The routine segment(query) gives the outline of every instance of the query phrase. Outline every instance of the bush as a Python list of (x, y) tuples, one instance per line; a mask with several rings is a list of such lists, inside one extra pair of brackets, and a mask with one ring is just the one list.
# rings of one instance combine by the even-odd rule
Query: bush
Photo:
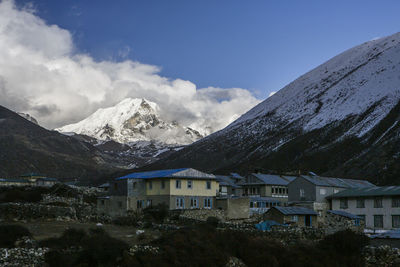
[(137, 218), (133, 216), (123, 216), (121, 217), (117, 217), (112, 220), (112, 223), (116, 225), (123, 226), (138, 226)]
[(157, 223), (163, 223), (165, 219), (168, 215), (169, 211), (168, 207), (166, 204), (162, 203), (163, 204), (157, 204), (159, 205), (153, 207), (149, 207), (143, 210), (145, 220), (149, 221), (151, 220)]
[(211, 216), (207, 218), (206, 223), (210, 225), (210, 226), (217, 227), (220, 221), (217, 217)]
[[(49, 239), (41, 242), (42, 245), (46, 245), (53, 250), (45, 254), (45, 262), (51, 266), (115, 266), (119, 257), (121, 257), (124, 251), (128, 249), (128, 245), (124, 242), (111, 237), (101, 228), (93, 228), (95, 229), (90, 229), (88, 235), (84, 230), (69, 229), (64, 232), (61, 237)], [(70, 250), (64, 251), (72, 247), (79, 248), (75, 252)]]
[(26, 228), (22, 226), (18, 225), (0, 225), (0, 247), (4, 247), (9, 248), (14, 247), (15, 242), (19, 239), (25, 236), (31, 237), (32, 236), (29, 230)]

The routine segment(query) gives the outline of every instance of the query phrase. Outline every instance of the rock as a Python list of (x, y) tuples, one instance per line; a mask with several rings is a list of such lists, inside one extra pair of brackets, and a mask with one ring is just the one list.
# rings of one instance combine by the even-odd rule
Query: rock
[(228, 263), (224, 266), (229, 267), (246, 267), (247, 265), (243, 263), (243, 261), (235, 257), (230, 257)]
[(139, 230), (139, 228), (136, 232), (136, 235), (139, 235), (145, 233), (145, 231), (143, 230)]

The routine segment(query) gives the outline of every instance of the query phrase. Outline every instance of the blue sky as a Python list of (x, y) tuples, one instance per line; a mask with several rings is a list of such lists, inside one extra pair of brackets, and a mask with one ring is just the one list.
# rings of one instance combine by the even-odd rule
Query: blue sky
[(77, 52), (88, 53), (97, 60), (112, 60), (119, 61), (127, 58), (148, 64), (156, 65), (162, 68), (161, 75), (171, 78), (179, 78), (192, 81), (199, 87), (217, 86), (225, 88), (236, 87), (249, 89), (262, 99), (267, 97), (270, 92), (278, 90), (299, 76), (346, 49), (376, 37), (380, 37), (398, 32), (400, 28), (400, 1), (267, 1), (205, 0), (197, 1), (177, 0), (143, 1), (121, 0), (116, 1), (62, 0), (20, 1), (16, 4), (21, 5), (31, 2), (37, 11), (37, 15), (50, 24), (55, 24), (72, 32)]

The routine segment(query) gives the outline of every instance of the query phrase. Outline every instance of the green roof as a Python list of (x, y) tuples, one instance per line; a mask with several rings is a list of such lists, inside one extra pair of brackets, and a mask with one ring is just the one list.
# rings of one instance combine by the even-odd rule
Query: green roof
[(385, 187), (380, 187), (360, 188), (356, 188), (344, 190), (328, 197), (329, 198), (334, 198), (353, 197), (358, 197), (379, 196), (393, 196), (397, 195), (400, 196), (400, 186), (383, 186)]

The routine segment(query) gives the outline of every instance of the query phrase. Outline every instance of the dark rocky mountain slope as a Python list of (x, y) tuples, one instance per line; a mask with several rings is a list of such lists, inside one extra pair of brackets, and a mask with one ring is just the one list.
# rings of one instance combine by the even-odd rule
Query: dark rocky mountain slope
[(118, 168), (114, 167), (117, 163), (111, 158), (106, 155), (90, 144), (56, 132), (47, 130), (11, 111), (0, 105), (0, 177), (17, 177), (22, 174), (29, 172), (40, 172), (52, 177), (87, 180), (95, 180), (99, 177), (118, 170)]
[(215, 172), (227, 172), (232, 170), (244, 172), (249, 172), (255, 169), (280, 172), (293, 171), (312, 171), (324, 175), (368, 179), (379, 184), (392, 184), (400, 182), (400, 67), (400, 32), (393, 35), (362, 44), (346, 51), (300, 77), (252, 109), (226, 128), (190, 145), (166, 158), (148, 166), (147, 169), (189, 167)]

